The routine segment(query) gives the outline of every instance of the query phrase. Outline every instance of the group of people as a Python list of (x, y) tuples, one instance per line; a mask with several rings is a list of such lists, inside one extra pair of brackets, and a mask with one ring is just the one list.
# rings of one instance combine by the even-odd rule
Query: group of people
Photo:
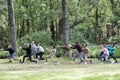
[[(40, 43), (37, 46), (34, 42), (34, 40), (32, 43), (28, 44), (28, 47), (26, 48), (21, 48), (22, 50), (26, 50), (26, 54), (24, 55), (22, 59), (18, 59), (17, 56), (17, 55), (11, 45), (9, 45), (7, 49), (2, 49), (0, 50), (5, 50), (9, 51), (10, 55), (8, 56), (10, 60), (11, 63), (13, 59), (14, 60), (18, 60), (17, 59), (21, 62), (19, 63), (24, 63), (26, 57), (30, 62), (34, 62), (37, 63), (41, 60), (45, 60), (45, 64), (49, 63), (48, 62), (48, 59), (51, 59), (52, 62), (55, 62), (55, 64), (59, 64), (60, 62), (57, 60), (55, 60), (56, 53), (57, 49), (55, 48), (58, 48), (54, 45), (53, 45), (51, 50), (50, 51), (47, 47), (46, 50), (50, 52), (49, 56), (48, 54), (46, 58), (43, 58), (44, 53), (44, 49)], [(65, 51), (64, 57), (67, 56), (71, 58), (72, 59), (72, 63), (75, 63), (76, 62), (76, 58), (79, 57), (80, 59), (79, 63), (78, 61), (79, 64), (83, 63), (87, 64), (86, 63), (90, 62), (91, 65), (93, 62), (93, 60), (87, 58), (90, 56), (90, 51), (86, 43), (83, 47), (82, 47), (79, 42), (77, 42), (73, 45), (70, 45), (66, 44), (63, 46), (60, 47), (63, 48)], [(115, 44), (112, 45), (102, 46), (101, 45), (102, 49), (103, 50), (97, 50), (97, 52), (100, 51), (100, 54), (98, 58), (99, 58), (101, 63), (104, 61), (107, 62), (111, 62), (110, 58), (109, 60), (110, 56), (114, 59), (116, 63), (118, 62), (114, 55), (115, 51)], [(72, 54), (72, 50), (70, 49), (75, 49), (77, 50), (77, 54), (74, 56)], [(35, 59), (33, 61), (32, 56), (33, 55)]]

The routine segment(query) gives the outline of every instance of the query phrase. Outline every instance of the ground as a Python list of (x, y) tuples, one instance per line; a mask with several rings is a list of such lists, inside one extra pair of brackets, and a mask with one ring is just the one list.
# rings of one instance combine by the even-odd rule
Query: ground
[(89, 64), (71, 64), (69, 60), (66, 60), (66, 62), (63, 62), (61, 59), (61, 63), (57, 65), (56, 65), (53, 63), (44, 64), (44, 62), (43, 61), (38, 63), (38, 64), (27, 62), (29, 61), (25, 62), (27, 63), (21, 64), (20, 63), (16, 61), (12, 63), (8, 63), (7, 60), (8, 59), (0, 59), (0, 80), (120, 80), (120, 63), (116, 63), (112, 64), (110, 63), (106, 64), (108, 63), (102, 64), (97, 63)]

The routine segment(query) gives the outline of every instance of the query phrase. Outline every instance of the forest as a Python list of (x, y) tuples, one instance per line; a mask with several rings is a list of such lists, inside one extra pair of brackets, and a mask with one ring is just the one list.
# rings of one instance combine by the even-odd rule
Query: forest
[(120, 0), (14, 0), (12, 1), (13, 5), (14, 19), (15, 23), (14, 27), (10, 25), (11, 20), (9, 18), (10, 15), (8, 13), (12, 12), (8, 10), (9, 4), (8, 2), (12, 0), (0, 0), (0, 47), (6, 46), (9, 42), (10, 43), (13, 38), (16, 37), (16, 40), (12, 40), (17, 42), (17, 45), (34, 41), (37, 43), (41, 43), (45, 45), (57, 44), (72, 43), (78, 41), (82, 43), (103, 44), (111, 42), (116, 42), (116, 43), (120, 42)]

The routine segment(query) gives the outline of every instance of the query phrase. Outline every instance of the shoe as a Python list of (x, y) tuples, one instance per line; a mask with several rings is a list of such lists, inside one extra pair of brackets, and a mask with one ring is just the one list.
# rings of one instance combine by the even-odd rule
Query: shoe
[(75, 64), (75, 62), (73, 61), (71, 61), (71, 64)]
[(103, 62), (100, 62), (100, 64), (103, 64)]
[(59, 64), (60, 62), (59, 61), (55, 64)]
[(90, 64), (93, 64), (93, 62), (94, 61), (90, 60)]

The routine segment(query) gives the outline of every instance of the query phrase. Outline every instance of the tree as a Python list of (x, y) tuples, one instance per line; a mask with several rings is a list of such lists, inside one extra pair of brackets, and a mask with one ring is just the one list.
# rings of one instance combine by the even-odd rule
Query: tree
[(16, 26), (15, 22), (14, 13), (13, 0), (7, 0), (8, 6), (8, 11), (9, 23), (11, 30), (11, 41), (13, 48), (17, 54), (17, 50), (16, 39)]
[(64, 38), (63, 39), (65, 44), (68, 44), (69, 42), (69, 29), (68, 16), (68, 0), (62, 0), (62, 4), (63, 16), (63, 26), (62, 24), (64, 32), (63, 33), (64, 37), (63, 35)]

